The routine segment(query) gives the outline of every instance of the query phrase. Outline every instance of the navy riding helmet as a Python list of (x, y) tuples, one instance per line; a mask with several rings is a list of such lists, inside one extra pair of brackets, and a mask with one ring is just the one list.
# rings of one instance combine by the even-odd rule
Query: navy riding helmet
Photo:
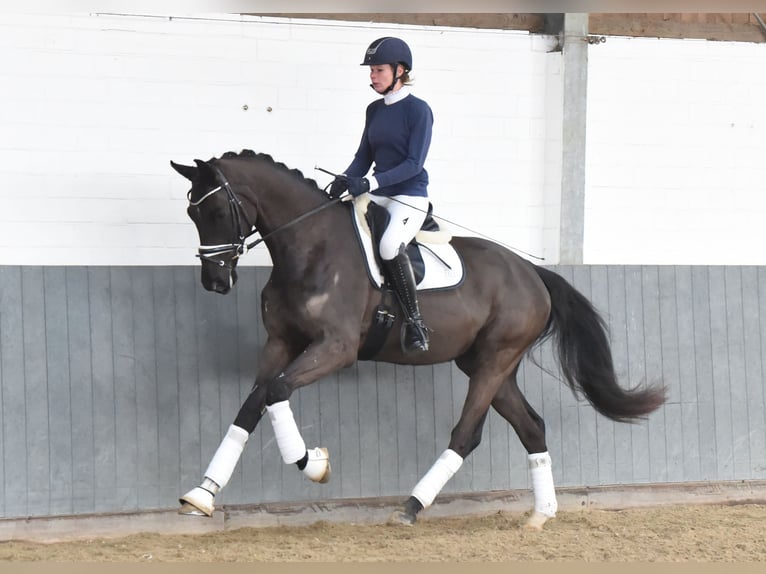
[(400, 63), (404, 65), (406, 73), (412, 69), (412, 54), (410, 48), (403, 40), (393, 37), (384, 37), (376, 40), (368, 47), (365, 53), (364, 59), (361, 65), (366, 66), (372, 65), (395, 64)]

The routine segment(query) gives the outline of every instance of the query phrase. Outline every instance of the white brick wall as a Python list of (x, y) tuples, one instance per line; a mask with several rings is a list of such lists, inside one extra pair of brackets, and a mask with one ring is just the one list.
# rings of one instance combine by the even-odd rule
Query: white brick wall
[[(551, 192), (543, 198), (544, 186), (555, 187), (547, 174), (559, 158), (546, 154), (546, 139), (560, 139), (555, 125), (561, 119), (547, 114), (546, 107), (557, 103), (546, 96), (561, 81), (543, 40), (514, 32), (396, 26), (223, 16), (202, 19), (39, 14), (4, 15), (0, 23), (0, 195), (0, 264), (87, 265), (195, 265), (196, 232), (185, 214), (186, 182), (168, 167), (171, 159), (185, 164), (247, 147), (268, 154), (326, 185), (329, 177), (312, 170), (315, 165), (337, 171), (349, 164), (360, 137), (366, 104), (376, 96), (368, 86), (368, 71), (359, 65), (365, 47), (378, 36), (399, 34), (412, 45), (415, 61), (415, 92), (430, 103), (435, 113), (434, 140), (428, 163), (437, 214), (526, 251), (551, 257), (542, 231)], [(242, 264), (268, 264), (268, 253), (259, 251), (245, 258)]]
[[(224, 16), (189, 19), (86, 15), (5, 15), (0, 22), (0, 233), (0, 264), (193, 265), (197, 234), (185, 215), (186, 182), (168, 167), (169, 159), (184, 163), (244, 148), (265, 152), (325, 184), (329, 177), (312, 170), (315, 165), (338, 171), (348, 165), (361, 133), (364, 108), (376, 95), (368, 88), (367, 69), (357, 65), (368, 42), (382, 35), (402, 35), (414, 48), (416, 93), (430, 103), (435, 113), (434, 139), (428, 163), (437, 215), (557, 264), (558, 258), (561, 164), (562, 81), (560, 52), (547, 53), (550, 40), (514, 32)], [(670, 40), (613, 38), (589, 49), (585, 243), (585, 263), (764, 264), (766, 198), (766, 75), (766, 45)], [(259, 250), (242, 261), (250, 265), (268, 263), (268, 253)]]
[(584, 258), (586, 263), (699, 264), (722, 264), (761, 265), (766, 263), (766, 101), (766, 44), (729, 43), (682, 40), (611, 38), (589, 50), (585, 241)]

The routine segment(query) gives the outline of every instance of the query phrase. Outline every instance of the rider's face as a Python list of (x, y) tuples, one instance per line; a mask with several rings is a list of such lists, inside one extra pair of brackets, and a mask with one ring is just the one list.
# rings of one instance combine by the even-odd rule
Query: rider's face
[(394, 78), (392, 65), (385, 64), (383, 65), (374, 65), (370, 66), (370, 78), (373, 89), (377, 92), (383, 94), (391, 85)]

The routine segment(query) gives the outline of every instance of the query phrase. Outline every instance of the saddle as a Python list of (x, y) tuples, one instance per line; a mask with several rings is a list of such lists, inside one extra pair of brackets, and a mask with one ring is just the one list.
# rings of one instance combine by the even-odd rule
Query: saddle
[[(398, 305), (390, 303), (391, 291), (385, 284), (380, 255), (377, 247), (390, 219), (388, 211), (364, 196), (354, 199), (352, 213), (354, 225), (361, 249), (365, 256), (368, 275), (371, 281), (382, 293), (381, 301), (374, 311), (370, 328), (358, 356), (358, 360), (368, 360), (374, 357), (383, 346), (396, 319)], [(450, 243), (451, 233), (441, 229), (432, 216), (432, 205), (429, 203), (429, 210), (421, 229), (416, 236), (405, 248), (413, 267), (418, 291), (455, 289), (464, 281), (464, 265), (461, 257)]]
[[(428, 213), (417, 235), (405, 248), (413, 267), (418, 291), (435, 290), (446, 290), (455, 288), (461, 284), (464, 278), (464, 265), (461, 257), (450, 243), (451, 234), (441, 228), (432, 216), (432, 207), (430, 203)], [(353, 201), (353, 220), (360, 246), (366, 258), (368, 275), (375, 286), (381, 288), (384, 282), (378, 246), (390, 218), (388, 211), (365, 196), (361, 196)]]

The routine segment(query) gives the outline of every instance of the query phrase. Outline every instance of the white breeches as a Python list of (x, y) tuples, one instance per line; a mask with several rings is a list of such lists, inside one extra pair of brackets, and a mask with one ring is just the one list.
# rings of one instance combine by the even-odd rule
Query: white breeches
[(391, 260), (395, 258), (402, 243), (406, 245), (413, 239), (418, 232), (426, 217), (430, 199), (426, 197), (402, 195), (391, 197), (377, 196), (373, 194), (369, 194), (372, 201), (386, 208), (390, 215), (390, 221), (381, 239), (379, 250), (382, 260)]

